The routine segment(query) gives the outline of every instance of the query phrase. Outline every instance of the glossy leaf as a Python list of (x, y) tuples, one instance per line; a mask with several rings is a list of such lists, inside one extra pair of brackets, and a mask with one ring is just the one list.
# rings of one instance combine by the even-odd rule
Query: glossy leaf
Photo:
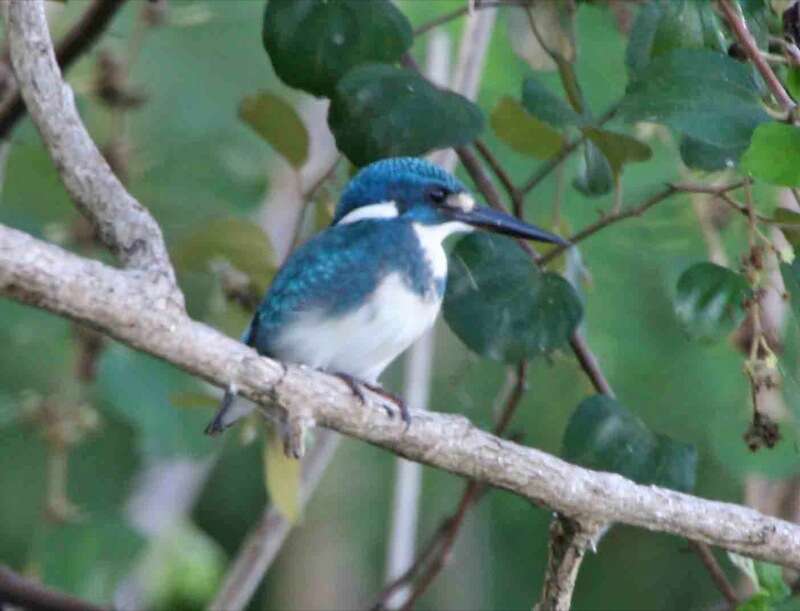
[(267, 142), (293, 166), (297, 169), (304, 164), (308, 157), (309, 137), (304, 124), (292, 106), (278, 96), (266, 91), (251, 96), (245, 97), (239, 105), (239, 117)]
[(610, 163), (601, 150), (591, 141), (587, 141), (584, 146), (583, 162), (579, 169), (578, 175), (573, 182), (573, 186), (588, 197), (597, 197), (610, 193), (614, 186), (614, 174)]
[(647, 69), (631, 82), (620, 108), (620, 115), (630, 121), (642, 121), (661, 122), (689, 136), (706, 143), (723, 148), (746, 146), (755, 128), (770, 118), (761, 107), (757, 89), (749, 68), (726, 56), (706, 50), (678, 49), (652, 60)]
[(299, 460), (287, 457), (283, 451), (282, 440), (273, 427), (269, 427), (270, 433), (265, 437), (263, 455), (265, 483), (267, 492), (271, 501), (281, 513), (290, 523), (294, 523), (298, 520), (300, 513), (301, 464)]
[(687, 492), (694, 488), (697, 463), (697, 453), (695, 447), (652, 433), (640, 419), (613, 399), (604, 395), (597, 395), (582, 401), (570, 418), (564, 435), (562, 455), (567, 460), (593, 469), (618, 473), (641, 484), (653, 484)]
[(483, 356), (510, 363), (548, 353), (564, 345), (574, 331), (582, 316), (582, 306), (576, 293), (566, 280), (554, 273), (542, 273), (534, 266), (526, 253), (511, 239), (491, 234), (481, 233), (468, 236), (459, 241), (452, 253), (444, 304), (444, 317), (451, 329), (473, 351)]
[(358, 65), (371, 62), (395, 63), (413, 42), (410, 24), (403, 14), (388, 0), (341, 0), (326, 2), (315, 0), (269, 0), (265, 10), (263, 26), (263, 42), (276, 73), (287, 85), (304, 90), (319, 96), (331, 96), (336, 85), (348, 70)]
[(675, 302), (675, 312), (681, 324), (690, 337), (705, 340), (715, 340), (726, 337), (745, 317), (744, 302), (750, 293), (750, 287), (743, 276), (727, 268), (711, 263), (704, 262), (696, 264), (685, 270), (678, 280)]
[(541, 159), (548, 159), (562, 148), (564, 141), (563, 135), (545, 123), (532, 116), (515, 100), (508, 96), (504, 96), (498, 103), (492, 112), (490, 119), (490, 124), (498, 138), (518, 153)]
[(362, 166), (381, 158), (406, 155), (414, 156), (423, 154), (435, 149), (461, 145), (473, 140), (483, 128), (483, 114), (477, 106), (462, 96), (436, 87), (415, 72), (381, 64), (371, 64), (353, 69), (338, 83), (329, 112), (328, 121), (336, 139), (337, 147), (356, 165)]
[(718, 171), (734, 167), (747, 147), (742, 145), (731, 148), (722, 148), (684, 135), (681, 138), (679, 148), (681, 159), (686, 166), (692, 169), (710, 172)]
[(262, 229), (253, 222), (233, 217), (227, 217), (208, 221), (196, 227), (195, 231), (179, 241), (173, 252), (174, 263), (180, 271), (209, 272), (214, 260), (223, 259), (248, 276), (253, 285), (263, 292), (269, 284), (276, 270), (272, 249), (268, 238)]
[(624, 165), (628, 163), (646, 161), (652, 157), (652, 152), (649, 146), (630, 136), (592, 127), (585, 127), (581, 130), (600, 150), (607, 160), (614, 175), (619, 175)]
[(535, 117), (557, 128), (573, 125), (579, 125), (585, 123), (585, 118), (572, 109), (567, 103), (538, 80), (532, 77), (527, 77), (524, 82), (522, 89), (522, 103), (527, 111)]
[(773, 122), (760, 125), (755, 131), (749, 147), (742, 158), (742, 168), (757, 178), (776, 185), (794, 187), (800, 186), (800, 165), (798, 161), (800, 157), (800, 128), (782, 123)]

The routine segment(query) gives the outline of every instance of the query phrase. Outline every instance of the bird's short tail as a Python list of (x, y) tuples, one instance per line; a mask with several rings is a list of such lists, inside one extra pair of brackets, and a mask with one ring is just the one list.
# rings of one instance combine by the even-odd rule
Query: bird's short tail
[(250, 402), (243, 400), (238, 400), (236, 387), (232, 384), (226, 390), (217, 412), (212, 420), (205, 429), (205, 433), (210, 436), (217, 436), (223, 432), (237, 421), (252, 412), (255, 406)]

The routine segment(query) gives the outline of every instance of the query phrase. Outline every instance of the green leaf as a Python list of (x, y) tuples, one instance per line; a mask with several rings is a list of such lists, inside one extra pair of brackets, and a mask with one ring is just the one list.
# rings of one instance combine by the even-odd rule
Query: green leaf
[(703, 142), (723, 148), (746, 146), (755, 128), (770, 118), (761, 106), (756, 86), (749, 68), (723, 55), (706, 50), (679, 49), (653, 59), (646, 70), (630, 83), (620, 108), (620, 115), (630, 121), (649, 121), (665, 123), (674, 129)]
[(215, 260), (222, 259), (226, 260), (237, 269), (247, 275), (253, 285), (262, 292), (268, 286), (276, 270), (273, 253), (268, 237), (256, 223), (233, 217), (226, 217), (205, 222), (197, 226), (193, 232), (179, 241), (173, 252), (174, 262), (180, 271), (208, 272)]
[(528, 77), (524, 80), (522, 91), (522, 103), (527, 111), (532, 115), (556, 128), (560, 128), (572, 125), (580, 125), (586, 122), (586, 119), (576, 112), (564, 101), (538, 80), (532, 77)]
[(693, 0), (665, 0), (647, 2), (641, 5), (632, 28), (626, 53), (626, 64), (630, 76), (634, 77), (640, 74), (654, 58), (680, 48), (705, 48), (719, 52), (724, 52), (724, 40), (719, 23), (709, 2)]
[(371, 62), (394, 63), (409, 49), (413, 41), (411, 26), (403, 14), (388, 0), (341, 0), (324, 2), (317, 0), (269, 0), (265, 10), (263, 26), (263, 42), (276, 73), (286, 85), (305, 90), (317, 96), (331, 96), (337, 83), (352, 67)]
[(462, 145), (473, 140), (483, 128), (483, 115), (477, 106), (462, 96), (436, 87), (415, 72), (381, 64), (371, 64), (353, 69), (339, 82), (329, 111), (328, 122), (334, 134), (338, 148), (356, 165), (362, 166), (381, 158), (406, 155), (413, 156), (420, 155), (436, 149)]
[(780, 566), (757, 560), (728, 551), (728, 556), (732, 563), (744, 573), (753, 584), (755, 592), (751, 597), (737, 607), (737, 611), (773, 611), (786, 608), (791, 609), (791, 605), (782, 605), (791, 595), (791, 590), (783, 580), (783, 570)]
[(197, 392), (198, 384), (191, 376), (162, 361), (116, 344), (103, 351), (98, 367), (97, 386), (98, 396), (106, 406), (136, 430), (138, 443), (142, 454), (149, 457), (163, 456), (168, 457), (201, 456), (213, 450), (215, 446), (202, 432), (211, 416), (211, 411), (192, 410), (176, 408), (171, 403), (171, 398), (188, 391)]
[(245, 97), (239, 105), (239, 117), (246, 123), (262, 138), (267, 142), (293, 166), (297, 169), (306, 162), (308, 155), (309, 137), (304, 124), (292, 106), (278, 96), (267, 91), (263, 91), (257, 94)]
[(800, 320), (800, 258), (796, 257), (791, 264), (783, 263), (780, 264), (780, 269), (786, 290), (790, 296), (790, 301), (792, 309), (797, 320)]
[(785, 208), (779, 207), (774, 211), (773, 220), (780, 224), (780, 228), (786, 239), (796, 251), (800, 248), (800, 213)]
[(775, 122), (770, 122), (759, 126), (754, 133), (749, 147), (742, 158), (742, 168), (757, 178), (776, 185), (795, 187), (800, 186), (800, 164), (796, 163), (800, 156), (800, 128), (787, 124)]
[(594, 142), (590, 140), (584, 144), (584, 153), (578, 175), (573, 182), (573, 186), (580, 192), (589, 197), (597, 197), (610, 193), (614, 186), (614, 176), (610, 162)]
[(703, 340), (716, 340), (725, 337), (744, 320), (745, 313), (743, 305), (750, 294), (750, 287), (743, 276), (726, 268), (712, 263), (705, 262), (696, 264), (685, 270), (678, 280), (675, 301), (675, 312), (682, 326), (689, 336)]
[(483, 356), (510, 363), (550, 352), (564, 345), (574, 331), (582, 316), (582, 308), (579, 298), (570, 284), (559, 275), (552, 273), (543, 273), (536, 268), (526, 253), (512, 239), (480, 232), (461, 239), (453, 250), (444, 301), (444, 317), (453, 332), (473, 351)]
[(785, 599), (791, 595), (791, 590), (784, 580), (782, 567), (777, 565), (762, 561), (755, 561), (754, 565), (759, 587), (761, 591), (766, 592), (774, 602), (779, 602)]
[(43, 582), (56, 589), (60, 589), (99, 604), (106, 604), (111, 600), (120, 581), (133, 570), (137, 557), (144, 547), (145, 540), (119, 517), (94, 516), (91, 521), (72, 524), (46, 525), (36, 539), (33, 552), (34, 561), (40, 571)]
[[(574, 21), (575, 12), (568, 3), (556, 2), (534, 2), (523, 8), (510, 8), (507, 12), (507, 34), (514, 52), (522, 59), (528, 63), (533, 70), (547, 71), (556, 69), (556, 63), (550, 56), (554, 53), (564, 58), (568, 63), (575, 60)], [(536, 24), (539, 37), (535, 34), (531, 26), (531, 20)]]
[(500, 140), (519, 153), (544, 160), (549, 158), (561, 149), (564, 144), (564, 138), (561, 133), (527, 113), (523, 107), (516, 100), (506, 95), (498, 103), (492, 112), (490, 119), (490, 125)]
[(800, 68), (791, 66), (787, 68), (786, 76), (784, 82), (789, 94), (796, 100), (800, 95)]
[(301, 465), (300, 461), (286, 456), (283, 450), (282, 441), (274, 427), (270, 427), (269, 432), (264, 441), (263, 457), (265, 482), (267, 492), (271, 501), (286, 519), (293, 524), (299, 519), (301, 510), (300, 503)]
[(649, 160), (652, 156), (652, 152), (649, 146), (632, 137), (625, 135), (593, 127), (583, 127), (582, 131), (600, 150), (608, 161), (612, 172), (616, 177), (620, 174), (624, 164)]
[(748, 146), (738, 146), (731, 148), (723, 148), (683, 135), (680, 142), (679, 151), (683, 162), (688, 168), (709, 172), (718, 171), (734, 167)]
[(697, 453), (694, 447), (651, 432), (641, 420), (613, 399), (605, 395), (596, 395), (581, 402), (570, 418), (564, 435), (562, 455), (567, 460), (593, 469), (618, 473), (640, 484), (653, 484), (682, 491), (689, 492), (694, 488), (697, 463)]

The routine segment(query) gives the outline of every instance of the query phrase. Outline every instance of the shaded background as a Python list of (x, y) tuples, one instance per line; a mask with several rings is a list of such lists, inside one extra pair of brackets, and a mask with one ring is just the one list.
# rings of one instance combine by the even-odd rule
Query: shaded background
[[(174, 368), (109, 341), (97, 360), (97, 375), (81, 383), (74, 374), (79, 359), (75, 329), (65, 320), (0, 300), (0, 560), (56, 586), (99, 601), (108, 601), (137, 567), (145, 572), (161, 608), (201, 608), (215, 591), (228, 561), (266, 504), (260, 440), (245, 446), (237, 429), (214, 441), (201, 434), (214, 409), (203, 396), (214, 392)], [(145, 32), (129, 81), (145, 102), (120, 116), (97, 97), (98, 66), (106, 49), (128, 57), (142, 6), (131, 2), (115, 20), (106, 36), (69, 74), (83, 116), (96, 142), (111, 146), (122, 120), (126, 133), (119, 167), (127, 173), (129, 187), (162, 224), (192, 314), (236, 336), (246, 320), (247, 311), (225, 300), (213, 257), (236, 244), (266, 279), (271, 265), (269, 246), (256, 230), (276, 155), (236, 117), (241, 98), (266, 88), (299, 105), (305, 96), (277, 81), (260, 41), (263, 1), (172, 1), (165, 22)], [(788, 426), (785, 441), (773, 452), (750, 453), (741, 438), (749, 417), (748, 386), (741, 372), (741, 355), (727, 342), (711, 346), (689, 341), (680, 330), (672, 308), (675, 281), (686, 265), (708, 258), (688, 197), (680, 196), (639, 218), (623, 222), (587, 241), (580, 249), (592, 279), (585, 287), (585, 332), (620, 400), (655, 430), (695, 444), (699, 452), (697, 495), (740, 503), (747, 477), (785, 478), (798, 473), (800, 450)], [(305, 515), (251, 604), (252, 609), (344, 608), (368, 605), (382, 585), (394, 456), (363, 443), (345, 439)], [(538, 595), (545, 564), (549, 513), (505, 492), (492, 492), (468, 518), (449, 566), (422, 601), (425, 608), (529, 608)], [(721, 598), (683, 540), (616, 526), (584, 564), (574, 598), (577, 609), (664, 609), (709, 607)], [(81, 223), (28, 119), (13, 136), (0, 208), (0, 221), (78, 250), (95, 252), (81, 237)], [(523, 434), (524, 443), (558, 454), (569, 413), (593, 391), (568, 351), (534, 362), (529, 385), (512, 429)], [(432, 407), (464, 414), (484, 429), (491, 426), (491, 405), (505, 378), (505, 366), (471, 355), (441, 322), (437, 331)], [(621, 96), (626, 84), (623, 60), (626, 41), (609, 9), (583, 4), (578, 15), (579, 73), (590, 107), (599, 113)], [(478, 102), (487, 114), (504, 94), (519, 98), (520, 83), (531, 69), (512, 52), (501, 11), (493, 35)], [(625, 171), (626, 201), (636, 201), (685, 174), (670, 136), (657, 130), (649, 134), (655, 157)], [(150, 535), (137, 524), (174, 503), (172, 487), (153, 489), (141, 475), (155, 471), (192, 472), (198, 487), (197, 500), (189, 499), (184, 516)], [(425, 467), (420, 530), (422, 541), (455, 506), (463, 485), (457, 478)], [(587, 199), (568, 185), (579, 161), (567, 162), (563, 214), (574, 229), (593, 221), (612, 198)], [(525, 199), (528, 217), (549, 225), (557, 178), (554, 174)], [(496, 140), (487, 127), (483, 136), (514, 178), (521, 181), (537, 165)], [(462, 3), (406, 0), (397, 3), (415, 26)], [(310, 233), (347, 177), (342, 163), (335, 179), (318, 195), (307, 223)], [(80, 0), (52, 8), (54, 33), (62, 32), (87, 5)], [(744, 226), (733, 222), (722, 232), (732, 261), (745, 243)], [(792, 327), (783, 371), (789, 391), (797, 385)], [(53, 498), (67, 453), (66, 491), (71, 507)], [(401, 362), (383, 378), (388, 388), (401, 389)], [(415, 42), (413, 55), (424, 64), (426, 36)], [(765, 210), (776, 204), (774, 191), (758, 193)], [(557, 75), (548, 72), (538, 77), (559, 90)], [(461, 19), (445, 27), (457, 43)], [(246, 241), (230, 218), (248, 223)], [(76, 436), (65, 452), (58, 445), (72, 430)], [(790, 407), (797, 413), (796, 393), (786, 392)], [(54, 420), (74, 429), (53, 432)]]

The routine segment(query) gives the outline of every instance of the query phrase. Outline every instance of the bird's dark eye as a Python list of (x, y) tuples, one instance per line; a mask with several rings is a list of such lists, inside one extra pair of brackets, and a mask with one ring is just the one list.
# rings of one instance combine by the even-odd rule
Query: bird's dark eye
[(427, 190), (426, 195), (429, 201), (435, 204), (442, 204), (446, 201), (448, 194), (447, 190), (441, 187), (432, 187)]

